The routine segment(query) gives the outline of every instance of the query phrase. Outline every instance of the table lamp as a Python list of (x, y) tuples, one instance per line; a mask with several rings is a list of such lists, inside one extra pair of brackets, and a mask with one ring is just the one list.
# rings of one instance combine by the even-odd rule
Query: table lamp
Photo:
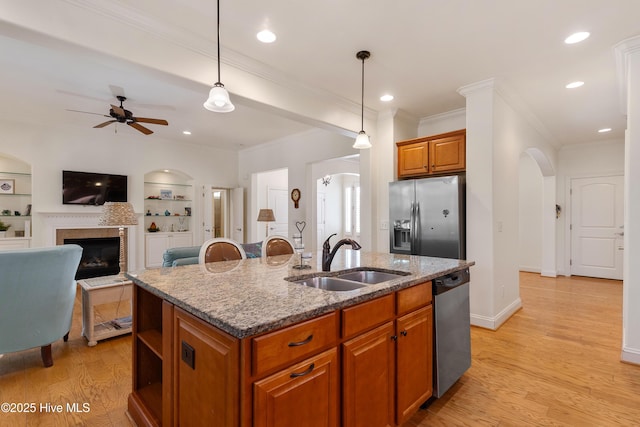
[(103, 206), (102, 213), (98, 221), (98, 225), (105, 226), (115, 226), (119, 227), (120, 248), (119, 261), (119, 271), (118, 279), (125, 280), (124, 273), (124, 267), (125, 263), (124, 258), (124, 226), (137, 225), (138, 223), (137, 217), (131, 204), (127, 202), (106, 202)]
[(260, 209), (259, 214), (257, 220), (259, 222), (266, 222), (265, 227), (265, 238), (268, 237), (268, 222), (272, 222), (276, 220), (275, 219), (274, 214), (272, 209)]

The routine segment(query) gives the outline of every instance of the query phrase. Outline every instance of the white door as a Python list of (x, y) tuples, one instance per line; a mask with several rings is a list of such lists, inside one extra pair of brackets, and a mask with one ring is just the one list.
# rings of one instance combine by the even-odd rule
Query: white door
[[(268, 235), (279, 235), (288, 236), (288, 191), (284, 189), (268, 188), (268, 207), (274, 211), (275, 222), (271, 223), (268, 223)], [(261, 235), (260, 230), (258, 235)], [(263, 223), (260, 224), (264, 227)]]
[(618, 176), (607, 177), (572, 179), (571, 187), (571, 274), (592, 277), (622, 280), (623, 246), (623, 176)]
[(203, 243), (210, 239), (214, 237), (214, 229), (213, 206), (213, 194), (210, 186), (203, 186), (202, 188), (203, 204), (202, 202), (203, 210)]
[(229, 215), (228, 196), (230, 190), (208, 186), (204, 186), (203, 191), (203, 242), (216, 237), (229, 237)]
[(240, 188), (235, 188), (231, 190), (231, 212), (230, 216), (231, 222), (231, 239), (239, 243), (244, 243), (244, 190), (241, 186)]

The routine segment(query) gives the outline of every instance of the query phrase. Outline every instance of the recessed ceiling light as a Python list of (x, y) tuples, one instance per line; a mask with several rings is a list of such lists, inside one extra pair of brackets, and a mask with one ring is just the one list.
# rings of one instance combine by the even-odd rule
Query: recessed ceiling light
[(168, 173), (171, 171), (167, 169), (164, 169), (163, 172)]
[(393, 95), (387, 94), (386, 94), (382, 96), (381, 95), (380, 100), (384, 102), (388, 102), (394, 99)]
[(609, 132), (613, 129), (609, 128), (604, 128), (597, 131), (600, 133), (604, 133)]
[(268, 30), (264, 30), (257, 33), (257, 39), (262, 42), (265, 43), (271, 43), (275, 41), (276, 39), (276, 35), (272, 32)]
[(586, 39), (590, 36), (590, 32), (576, 32), (565, 39), (565, 43), (568, 44), (573, 44), (578, 43)]
[(184, 133), (182, 134), (187, 135), (191, 135), (191, 132), (187, 130), (186, 130), (182, 132)]
[(565, 86), (567, 89), (571, 89), (580, 87), (584, 85), (584, 82), (580, 81), (576, 81), (570, 83)]

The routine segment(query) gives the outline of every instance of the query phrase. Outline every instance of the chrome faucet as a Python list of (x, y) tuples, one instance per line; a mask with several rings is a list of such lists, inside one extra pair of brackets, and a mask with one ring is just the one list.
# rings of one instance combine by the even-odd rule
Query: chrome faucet
[(347, 244), (351, 245), (353, 250), (358, 250), (362, 247), (355, 241), (347, 238), (339, 240), (331, 251), (330, 246), (330, 241), (331, 237), (337, 235), (334, 233), (327, 238), (323, 244), (322, 263), (322, 271), (330, 271), (331, 264), (334, 257), (338, 249), (343, 245)]

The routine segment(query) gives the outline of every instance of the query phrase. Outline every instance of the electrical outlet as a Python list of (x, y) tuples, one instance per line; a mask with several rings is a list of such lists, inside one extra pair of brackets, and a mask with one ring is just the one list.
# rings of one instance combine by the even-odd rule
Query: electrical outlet
[(188, 344), (184, 341), (182, 341), (181, 352), (181, 358), (183, 362), (184, 362), (193, 369), (195, 369), (195, 349)]
[(381, 224), (381, 229), (384, 230), (388, 230), (389, 228), (389, 222), (387, 221), (382, 221)]

